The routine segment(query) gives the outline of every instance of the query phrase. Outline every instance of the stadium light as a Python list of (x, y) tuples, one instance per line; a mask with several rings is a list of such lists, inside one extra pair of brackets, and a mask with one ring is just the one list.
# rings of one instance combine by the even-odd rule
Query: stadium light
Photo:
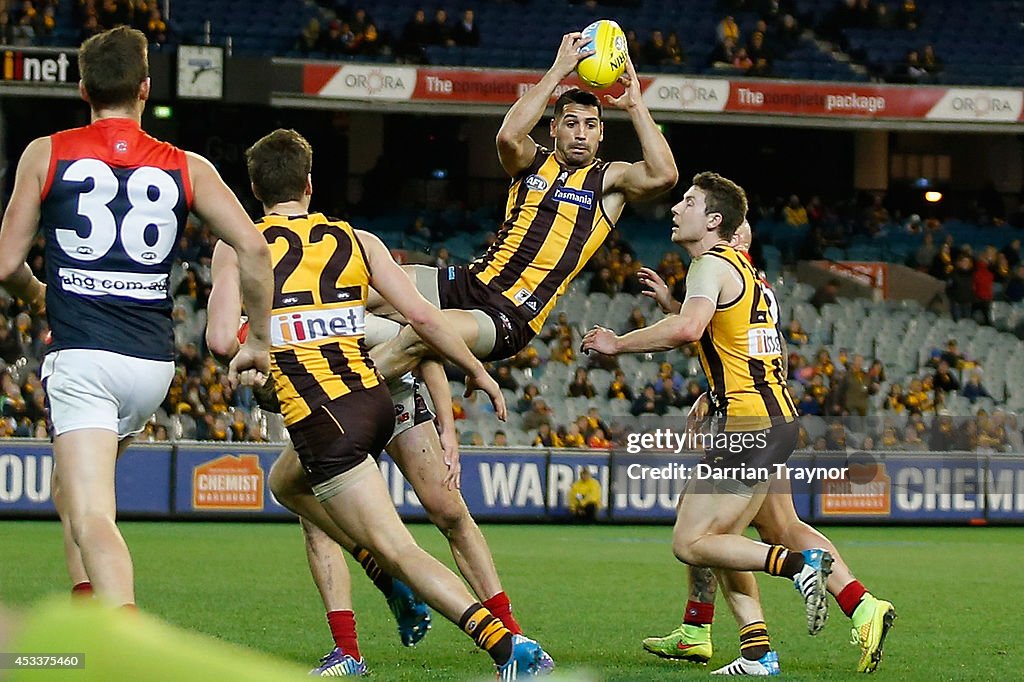
[(943, 197), (942, 193), (938, 191), (929, 191), (924, 194), (925, 200), (930, 203), (936, 203), (941, 201)]

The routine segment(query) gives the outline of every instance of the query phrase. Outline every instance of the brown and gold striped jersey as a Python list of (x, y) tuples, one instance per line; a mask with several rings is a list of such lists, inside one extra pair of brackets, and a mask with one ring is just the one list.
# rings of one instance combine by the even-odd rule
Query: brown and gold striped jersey
[(604, 174), (609, 164), (596, 159), (589, 165), (574, 169), (560, 165), (551, 151), (538, 147), (536, 155), (530, 166), (516, 177), (509, 188), (505, 219), (496, 242), (486, 253), (471, 264), (469, 271), (491, 290), (505, 297), (535, 332), (539, 332), (558, 297), (604, 241), (614, 225), (602, 208)]
[(290, 425), (306, 417), (329, 401), (349, 393), (375, 387), (379, 382), (365, 344), (365, 306), (369, 283), (369, 270), (366, 257), (352, 227), (348, 223), (316, 213), (296, 216), (268, 215), (256, 223), (270, 247), (274, 276), (274, 293), (270, 328), (272, 369), (286, 425)]
[(716, 245), (700, 257), (721, 259), (737, 270), (742, 281), (742, 293), (735, 301), (719, 304), (698, 345), (699, 357), (709, 382), (712, 398), (719, 413), (725, 416), (724, 429), (748, 431), (767, 428), (773, 424), (794, 421), (798, 414), (787, 387), (778, 322), (778, 307), (771, 290), (762, 285), (752, 265), (745, 255), (729, 245)]

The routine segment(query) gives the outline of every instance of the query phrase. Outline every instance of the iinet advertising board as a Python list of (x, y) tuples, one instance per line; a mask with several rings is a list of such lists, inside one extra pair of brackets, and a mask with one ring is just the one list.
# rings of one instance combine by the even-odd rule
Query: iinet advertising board
[[(778, 115), (829, 118), (884, 119), (892, 120), (1003, 123), (1024, 121), (1024, 90), (992, 88), (914, 86), (708, 78), (668, 75), (640, 76), (646, 104), (652, 111)], [(363, 101), (444, 102), (468, 104), (512, 104), (543, 76), (540, 71), (493, 70), (435, 67), (311, 63), (303, 65), (303, 94), (315, 97)], [(581, 85), (573, 75), (554, 91), (555, 98), (566, 88)], [(608, 92), (618, 95), (622, 86), (617, 86)]]

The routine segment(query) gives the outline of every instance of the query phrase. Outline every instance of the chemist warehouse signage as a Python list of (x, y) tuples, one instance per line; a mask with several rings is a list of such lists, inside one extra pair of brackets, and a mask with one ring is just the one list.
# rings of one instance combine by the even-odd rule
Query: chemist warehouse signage
[[(1024, 454), (894, 453), (873, 456), (799, 452), (789, 460), (790, 471), (840, 471), (842, 476), (811, 480), (793, 473), (790, 477), (796, 508), (802, 518), (812, 521), (870, 523), (1024, 523)], [(567, 520), (569, 488), (586, 466), (600, 484), (603, 499), (599, 519), (616, 522), (668, 522), (674, 519), (674, 510), (687, 473), (698, 472), (698, 458), (694, 453), (620, 452), (526, 449), (465, 449), (462, 455), (462, 492), (472, 513), (480, 520)], [(177, 446), (156, 444), (132, 445), (117, 467), (118, 505), (120, 514), (153, 517), (187, 517), (195, 515), (247, 518), (290, 518), (290, 514), (272, 497), (267, 477), (281, 446), (183, 443)], [(50, 483), (54, 464), (50, 443), (18, 439), (0, 440), (0, 516), (55, 516)], [(426, 515), (414, 491), (393, 462), (384, 456), (378, 464), (393, 502), (405, 519), (425, 519)]]
[(49, 86), (77, 85), (79, 78), (77, 50), (68, 49), (20, 48), (4, 48), (0, 53), (0, 81), (1, 85), (26, 84)]

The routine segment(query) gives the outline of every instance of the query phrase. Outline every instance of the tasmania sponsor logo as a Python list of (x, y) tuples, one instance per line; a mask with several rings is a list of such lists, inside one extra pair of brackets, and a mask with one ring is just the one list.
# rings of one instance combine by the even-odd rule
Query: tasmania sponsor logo
[(226, 455), (214, 460), (206, 462), (194, 468), (193, 475), (193, 507), (197, 510), (217, 510), (262, 511), (264, 506), (264, 484), (265, 476), (257, 455)]
[(562, 187), (555, 190), (553, 197), (556, 201), (561, 202), (570, 203), (589, 210), (593, 207), (594, 192), (591, 190), (584, 190)]
[(781, 345), (778, 333), (774, 328), (757, 328), (748, 330), (748, 351), (750, 355), (755, 357), (764, 356), (777, 355), (781, 353)]
[(166, 297), (168, 290), (168, 275), (156, 273), (147, 274), (143, 273), (108, 271), (94, 271), (71, 268), (59, 268), (58, 273), (61, 288), (70, 293), (87, 296), (116, 296), (140, 300), (159, 300)]
[(537, 191), (545, 191), (548, 189), (549, 185), (545, 178), (537, 174), (533, 174), (526, 178), (525, 183), (530, 190)]
[(361, 305), (274, 315), (271, 319), (271, 345), (276, 346), (286, 346), (292, 344), (313, 342), (328, 338), (360, 336), (365, 334), (365, 308)]
[(1017, 121), (1024, 107), (1024, 92), (1017, 90), (974, 90), (962, 88), (950, 88), (925, 117), (932, 120), (1006, 121)]

